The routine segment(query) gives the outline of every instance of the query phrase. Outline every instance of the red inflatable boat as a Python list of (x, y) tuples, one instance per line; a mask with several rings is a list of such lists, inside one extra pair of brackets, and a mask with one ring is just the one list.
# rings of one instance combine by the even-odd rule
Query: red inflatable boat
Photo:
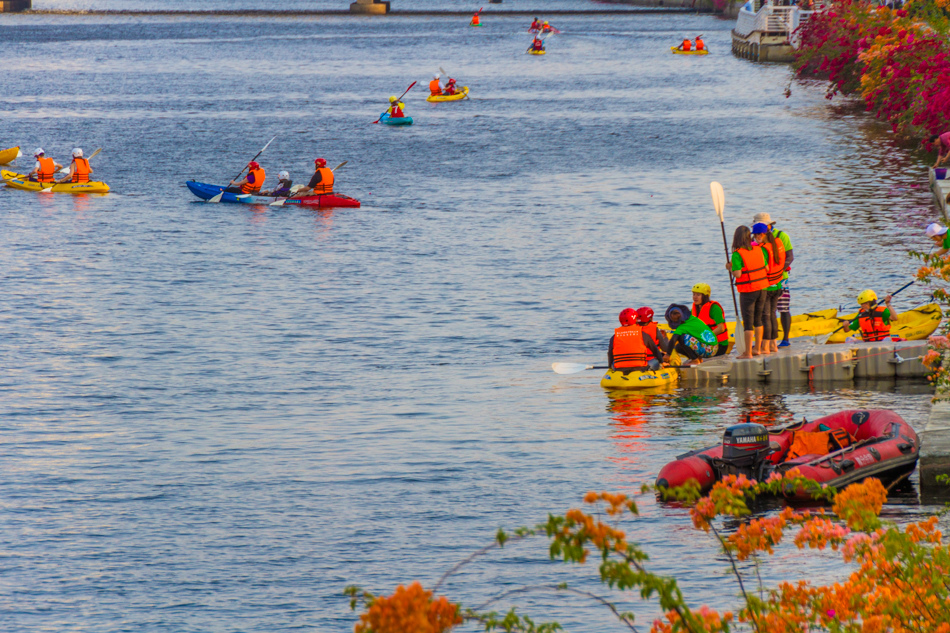
[(678, 487), (695, 478), (705, 492), (724, 475), (741, 474), (762, 482), (775, 472), (781, 473), (797, 467), (803, 477), (838, 488), (868, 477), (875, 477), (887, 481), (912, 471), (916, 466), (920, 445), (917, 433), (899, 416), (891, 410), (851, 410), (839, 412), (810, 422), (805, 420), (786, 427), (770, 429), (758, 424), (748, 423), (731, 426), (725, 430), (722, 444), (682, 454), (662, 469), (656, 481), (657, 487)]

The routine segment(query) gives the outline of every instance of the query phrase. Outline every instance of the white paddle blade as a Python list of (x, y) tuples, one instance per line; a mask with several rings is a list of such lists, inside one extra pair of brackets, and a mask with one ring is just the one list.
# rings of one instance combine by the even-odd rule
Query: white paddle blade
[(52, 193), (53, 190), (52, 187), (48, 187), (41, 190), (40, 193)]
[(286, 198), (280, 198), (274, 202), (270, 203), (269, 207), (270, 206), (282, 207), (285, 203), (286, 202)]
[(223, 189), (220, 193), (207, 200), (208, 203), (220, 203), (224, 192)]
[(594, 366), (580, 363), (573, 363), (557, 362), (552, 364), (553, 371), (558, 374), (571, 374), (578, 373), (585, 370), (594, 368), (592, 367)]
[(715, 210), (721, 222), (724, 222), (724, 207), (725, 203), (723, 186), (719, 183), (714, 181), (710, 183), (711, 193)]
[(23, 156), (22, 152), (18, 148), (17, 154), (15, 158), (17, 159)]
[(65, 167), (61, 169), (60, 169), (58, 173), (64, 174), (68, 174), (69, 172), (69, 167)]

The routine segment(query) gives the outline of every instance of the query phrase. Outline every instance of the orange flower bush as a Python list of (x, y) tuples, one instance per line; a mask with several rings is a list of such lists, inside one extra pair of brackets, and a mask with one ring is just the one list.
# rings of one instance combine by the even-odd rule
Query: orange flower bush
[[(611, 521), (637, 519), (637, 506), (627, 495), (589, 492), (583, 499), (595, 512), (573, 509), (561, 516), (551, 515), (545, 523), (515, 531), (513, 538), (500, 530), (495, 541), (447, 572), (436, 586), (457, 569), (514, 538), (548, 536), (550, 557), (583, 565), (594, 551), (599, 554), (601, 583), (614, 591), (636, 590), (643, 599), (656, 599), (665, 616), (652, 622), (651, 633), (724, 633), (747, 630), (762, 633), (818, 631), (869, 633), (950, 633), (950, 549), (943, 542), (936, 515), (901, 528), (881, 522), (879, 514), (888, 492), (877, 479), (869, 479), (838, 492), (804, 479), (794, 470), (757, 483), (744, 477), (728, 477), (714, 485), (707, 496), (700, 496), (698, 485), (660, 493), (668, 498), (689, 504), (694, 527), (715, 536), (731, 563), (743, 600), (734, 610), (719, 612), (706, 606), (691, 609), (674, 580), (647, 570), (648, 557)], [(378, 598), (355, 587), (346, 588), (353, 608), (363, 601), (365, 609), (355, 627), (355, 633), (443, 633), (464, 622), (478, 622), (487, 631), (520, 631), (526, 633), (550, 633), (562, 629), (556, 622), (538, 623), (511, 610), (503, 616), (483, 609), (512, 595), (535, 590), (575, 593), (611, 610), (621, 624), (634, 631), (635, 614), (621, 612), (607, 598), (563, 584), (533, 586), (508, 591), (475, 608), (462, 608), (414, 583), (407, 588), (400, 586), (392, 596)], [(814, 585), (807, 580), (784, 582), (769, 590), (761, 586), (749, 593), (735, 562), (772, 554), (788, 535), (797, 548), (834, 549), (852, 569), (846, 579), (826, 585)], [(772, 516), (749, 519), (749, 501), (762, 494), (778, 495), (801, 489), (833, 502), (830, 512), (797, 511), (789, 507)], [(720, 519), (745, 521), (730, 535), (721, 535)]]
[[(934, 300), (938, 302), (946, 315), (950, 306), (950, 258), (911, 250), (911, 256), (920, 260), (923, 264), (918, 270), (916, 278), (920, 283), (931, 287)], [(938, 395), (934, 397), (934, 401), (946, 398), (946, 393), (950, 393), (950, 375), (947, 368), (943, 366), (943, 359), (950, 351), (950, 342), (947, 335), (950, 330), (950, 323), (945, 319), (940, 327), (943, 334), (931, 336), (928, 340), (928, 352), (920, 359), (931, 370), (928, 379), (937, 389)]]

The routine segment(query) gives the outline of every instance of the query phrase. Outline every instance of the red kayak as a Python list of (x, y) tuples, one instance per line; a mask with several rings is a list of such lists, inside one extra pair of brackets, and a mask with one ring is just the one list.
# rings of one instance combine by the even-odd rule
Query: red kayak
[[(889, 410), (850, 410), (840, 412), (809, 422), (804, 420), (789, 426), (770, 430), (759, 424), (748, 423), (731, 426), (725, 430), (721, 444), (683, 454), (660, 471), (656, 481), (657, 487), (679, 487), (691, 479), (696, 479), (704, 492), (723, 476), (743, 474), (756, 481), (764, 481), (773, 473), (782, 473), (796, 467), (802, 476), (820, 483), (840, 488), (868, 477), (890, 480), (915, 470), (920, 444), (917, 434), (899, 415)], [(808, 496), (799, 490), (795, 496)]]

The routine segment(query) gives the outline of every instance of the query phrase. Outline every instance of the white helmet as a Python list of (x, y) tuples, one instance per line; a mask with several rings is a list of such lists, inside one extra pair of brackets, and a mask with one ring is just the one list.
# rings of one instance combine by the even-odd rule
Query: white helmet
[(434, 77), (435, 80), (438, 80), (440, 78), (440, 74), (435, 74)]
[(280, 171), (278, 174), (278, 178), (282, 180), (286, 180), (290, 178), (290, 175), (288, 171)]
[(76, 158), (81, 158), (83, 155), (83, 150), (80, 148), (74, 148), (72, 152), (72, 156)]
[(34, 156), (40, 156), (45, 154), (44, 150), (42, 148), (38, 148), (34, 150)]

